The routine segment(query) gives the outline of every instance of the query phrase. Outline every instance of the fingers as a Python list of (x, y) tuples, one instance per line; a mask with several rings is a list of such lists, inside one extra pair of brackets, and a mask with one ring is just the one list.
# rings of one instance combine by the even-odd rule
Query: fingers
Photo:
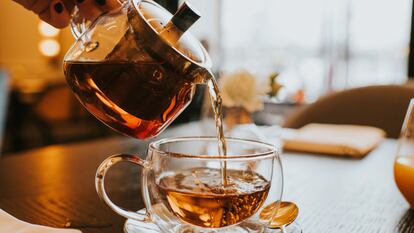
[(95, 19), (103, 13), (110, 11), (110, 10), (118, 8), (121, 4), (116, 0), (76, 0), (76, 5), (77, 5), (82, 16), (91, 21)]
[(52, 0), (48, 9), (48, 10), (44, 11), (39, 14), (39, 16), (42, 20), (47, 22), (51, 24), (53, 26), (57, 28), (61, 28), (65, 27), (69, 24), (70, 18), (70, 13), (63, 2), (60, 0)]
[(67, 10), (68, 10), (68, 12), (72, 13), (73, 9), (75, 5), (73, 0), (63, 0)]
[(102, 14), (101, 10), (95, 5), (95, 0), (76, 0), (76, 3), (79, 9), (80, 14), (86, 19), (92, 21)]
[(107, 12), (111, 10), (115, 9), (121, 6), (121, 4), (116, 0), (95, 0), (98, 6), (103, 12)]
[(22, 5), (26, 8), (38, 14), (41, 19), (46, 22), (58, 28), (62, 28), (68, 25), (70, 20), (72, 10), (75, 3), (78, 7), (81, 15), (88, 20), (93, 21), (102, 14), (111, 10), (119, 8), (122, 5), (116, 0), (12, 0)]
[(43, 12), (49, 9), (50, 1), (38, 0), (33, 3), (35, 4), (32, 4), (30, 10), (39, 15)]

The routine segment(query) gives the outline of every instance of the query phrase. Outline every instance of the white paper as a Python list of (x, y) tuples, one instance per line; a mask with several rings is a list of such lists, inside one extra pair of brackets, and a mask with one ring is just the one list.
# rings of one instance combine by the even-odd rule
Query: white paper
[(81, 231), (73, 229), (61, 229), (49, 227), (38, 225), (28, 223), (20, 220), (10, 215), (6, 212), (0, 209), (0, 233), (81, 233)]

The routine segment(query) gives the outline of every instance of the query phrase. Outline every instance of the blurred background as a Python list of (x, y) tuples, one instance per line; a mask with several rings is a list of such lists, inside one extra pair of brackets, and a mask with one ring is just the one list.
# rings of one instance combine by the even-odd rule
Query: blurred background
[[(410, 43), (412, 28), (412, 0), (258, 0), (254, 1), (240, 0), (190, 0), (202, 13), (203, 17), (191, 30), (207, 47), (213, 59), (215, 73), (220, 76), (243, 69), (253, 74), (259, 80), (265, 82), (271, 74), (278, 74), (277, 81), (282, 87), (275, 97), (262, 97), (266, 108), (254, 116), (258, 124), (274, 124), (295, 108), (314, 102), (321, 96), (331, 92), (355, 87), (379, 84), (404, 84), (414, 75), (414, 59), (410, 58)], [(114, 134), (83, 109), (72, 94), (66, 85), (62, 69), (63, 56), (74, 41), (69, 29), (58, 30), (39, 20), (37, 16), (10, 0), (0, 1), (0, 79), (1, 95), (0, 108), (6, 113), (4, 117), (0, 117), (0, 128), (4, 133), (2, 140), (2, 153), (14, 152), (51, 144), (79, 141), (108, 136)], [(200, 87), (198, 93), (191, 105), (175, 124), (200, 119), (204, 91)], [(158, 0), (173, 13), (181, 2), (177, 0)]]

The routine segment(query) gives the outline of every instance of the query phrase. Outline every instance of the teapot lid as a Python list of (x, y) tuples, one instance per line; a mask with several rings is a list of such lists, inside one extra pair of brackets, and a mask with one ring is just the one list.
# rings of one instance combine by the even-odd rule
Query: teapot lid
[[(138, 15), (138, 17), (130, 17), (132, 27), (137, 37), (142, 39), (142, 43), (146, 48), (170, 63), (180, 70), (185, 71), (200, 67), (208, 69), (211, 67), (211, 61), (209, 56), (202, 44), (192, 35), (186, 31), (200, 16), (190, 8), (187, 2), (183, 4), (174, 16), (164, 8), (155, 2), (150, 0), (132, 0), (133, 5)], [(135, 12), (128, 12), (128, 14), (135, 14)]]

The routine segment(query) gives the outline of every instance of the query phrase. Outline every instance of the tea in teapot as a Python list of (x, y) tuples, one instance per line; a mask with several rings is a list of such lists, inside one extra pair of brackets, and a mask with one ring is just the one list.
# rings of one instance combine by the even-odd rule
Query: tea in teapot
[(124, 2), (119, 8), (100, 17), (81, 35), (65, 57), (64, 68), (67, 82), (82, 104), (97, 118), (116, 131), (140, 139), (148, 139), (156, 136), (172, 122), (185, 108), (191, 101), (195, 91), (195, 85), (214, 79), (209, 69), (211, 64), (208, 54), (199, 42), (190, 34), (184, 34), (187, 29), (199, 18), (198, 14), (190, 8), (188, 4), (184, 4), (174, 16), (152, 1), (135, 1)]
[(66, 74), (70, 80), (70, 85), (84, 105), (92, 114), (115, 130), (136, 138), (142, 139), (154, 137), (182, 111), (191, 100), (196, 87), (184, 79), (173, 69), (160, 63), (136, 62), (122, 62), (66, 62), (65, 65)]

